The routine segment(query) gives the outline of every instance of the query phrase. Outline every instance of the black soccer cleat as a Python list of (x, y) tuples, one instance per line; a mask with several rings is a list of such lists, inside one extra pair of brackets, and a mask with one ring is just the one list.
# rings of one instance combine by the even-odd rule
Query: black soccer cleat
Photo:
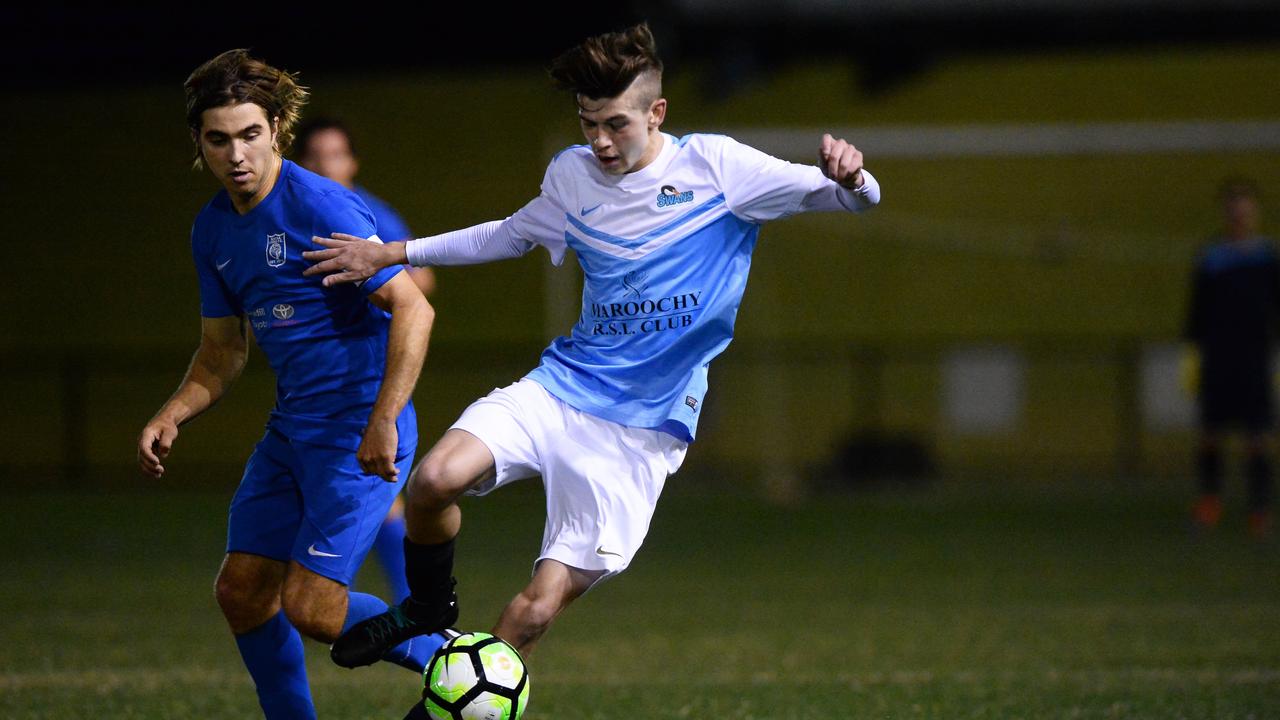
[(442, 631), (454, 625), (459, 615), (457, 596), (453, 589), (457, 581), (451, 578), (446, 593), (441, 594), (438, 602), (423, 602), (407, 597), (400, 605), (390, 607), (386, 612), (366, 619), (356, 624), (335, 641), (331, 648), (331, 660), (341, 667), (352, 668), (370, 665), (382, 659), (391, 649), (410, 638)]

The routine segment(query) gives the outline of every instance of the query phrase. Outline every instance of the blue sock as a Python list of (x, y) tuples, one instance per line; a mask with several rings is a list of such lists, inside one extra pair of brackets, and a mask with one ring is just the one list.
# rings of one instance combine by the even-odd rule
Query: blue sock
[(245, 665), (254, 681), (261, 706), (267, 720), (316, 719), (316, 712), (310, 695), (301, 636), (289, 622), (283, 612), (279, 612), (264, 624), (246, 633), (234, 637)]
[[(396, 646), (387, 652), (383, 659), (416, 672), (421, 673), (430, 659), (445, 642), (445, 637), (438, 633), (411, 638)], [(386, 612), (388, 605), (376, 596), (352, 591), (349, 595), (348, 613), (343, 625), (344, 634), (352, 625), (367, 618)]]
[(410, 593), (405, 574), (405, 560), (403, 543), (405, 536), (405, 521), (403, 517), (386, 517), (381, 525), (374, 541), (374, 549), (385, 572), (392, 597), (396, 603), (402, 602)]

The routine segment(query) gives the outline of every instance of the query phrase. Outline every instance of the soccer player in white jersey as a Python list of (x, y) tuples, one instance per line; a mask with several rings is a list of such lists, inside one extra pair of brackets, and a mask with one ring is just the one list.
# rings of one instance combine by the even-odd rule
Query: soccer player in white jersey
[(527, 377), (472, 404), (415, 469), (408, 487), (406, 566), (412, 596), (399, 606), (350, 628), (332, 647), (334, 662), (349, 667), (372, 663), (404, 638), (445, 628), (458, 617), (451, 566), (461, 515), (455, 499), (464, 494), (482, 495), (515, 480), (541, 474), (547, 493), (547, 521), (532, 580), (504, 609), (493, 632), (527, 653), (564, 608), (599, 580), (625, 570), (642, 543), (665, 478), (678, 469), (694, 436), (707, 386), (709, 362), (729, 344), (760, 224), (795, 213), (821, 210), (859, 212), (879, 202), (879, 188), (855, 146), (825, 134), (817, 144), (821, 161), (817, 167), (785, 162), (723, 136), (694, 134), (679, 139), (660, 131), (668, 107), (661, 90), (662, 65), (645, 24), (590, 38), (556, 59), (550, 73), (560, 87), (573, 91), (586, 144), (565, 149), (550, 162), (538, 196), (509, 218), (401, 244), (378, 245), (346, 234), (314, 241), (330, 249), (308, 252), (311, 274), (329, 273), (326, 284), (358, 280), (394, 264), (433, 265), (471, 264), (518, 256), (542, 245), (559, 265), (568, 247), (574, 249), (585, 275), (584, 308), (569, 336), (556, 338)]

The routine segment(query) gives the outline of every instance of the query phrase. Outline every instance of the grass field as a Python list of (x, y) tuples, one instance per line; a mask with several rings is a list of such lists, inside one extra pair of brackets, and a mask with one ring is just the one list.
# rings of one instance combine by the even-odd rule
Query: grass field
[[(1117, 487), (964, 490), (950, 486), (900, 495), (878, 494), (823, 497), (796, 507), (779, 508), (706, 490), (692, 491), (672, 481), (645, 549), (627, 574), (598, 588), (562, 618), (532, 660), (531, 720), (590, 718), (1280, 718), (1280, 550), (1247, 542), (1238, 520), (1211, 537), (1191, 538), (1183, 524), (1184, 497), (1173, 489)], [(45, 493), (4, 491), (0, 538), (6, 551), (0, 582), (0, 718), (253, 718), (258, 712), (252, 688), (211, 596), (211, 581), (220, 558), (229, 490), (159, 490)], [(541, 495), (535, 483), (469, 503), (459, 553), (464, 628), (486, 628), (521, 583), (541, 534)], [(417, 678), (395, 667), (338, 670), (312, 642), (308, 666), (319, 712), (324, 718), (400, 718), (418, 693)], [(359, 584), (381, 590), (377, 572), (365, 572)]]

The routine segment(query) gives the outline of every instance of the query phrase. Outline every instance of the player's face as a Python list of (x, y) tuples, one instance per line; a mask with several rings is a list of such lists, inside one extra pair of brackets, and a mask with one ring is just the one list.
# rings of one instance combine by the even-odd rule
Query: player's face
[(662, 147), (658, 129), (665, 115), (666, 100), (661, 98), (646, 103), (643, 97), (643, 89), (634, 83), (626, 92), (614, 98), (594, 99), (578, 96), (580, 123), (588, 143), (601, 167), (606, 173), (619, 175), (640, 170), (656, 158)]
[(275, 144), (275, 124), (268, 120), (264, 108), (252, 103), (242, 103), (207, 109), (203, 112), (199, 140), (201, 151), (206, 165), (239, 204), (252, 204), (266, 195), (274, 183), (274, 175), (279, 163), (279, 156)]
[(352, 152), (348, 138), (340, 129), (326, 129), (313, 133), (309, 139), (304, 153), (299, 159), (300, 164), (307, 169), (334, 180), (347, 187), (351, 187), (358, 170), (358, 162)]

